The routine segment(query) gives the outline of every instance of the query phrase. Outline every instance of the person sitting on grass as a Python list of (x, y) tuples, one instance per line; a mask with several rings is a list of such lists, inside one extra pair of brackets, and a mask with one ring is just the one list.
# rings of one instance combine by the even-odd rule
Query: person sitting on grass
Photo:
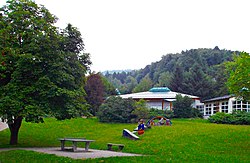
[(140, 135), (144, 134), (144, 128), (145, 130), (144, 123), (143, 119), (141, 119), (139, 120), (138, 131), (138, 135)]
[(172, 126), (172, 123), (170, 119), (166, 119), (166, 125), (168, 126)]

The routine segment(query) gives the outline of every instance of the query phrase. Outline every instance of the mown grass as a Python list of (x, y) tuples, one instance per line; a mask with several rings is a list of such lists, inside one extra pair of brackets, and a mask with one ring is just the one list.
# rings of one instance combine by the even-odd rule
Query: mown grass
[[(147, 130), (140, 140), (134, 141), (122, 137), (122, 130), (125, 128), (132, 130), (136, 127), (136, 124), (113, 124), (101, 123), (96, 119), (82, 119), (82, 118), (60, 121), (58, 121), (52, 118), (46, 118), (44, 123), (40, 124), (28, 123), (24, 122), (20, 130), (18, 147), (38, 147), (61, 146), (57, 138), (66, 137), (83, 137), (97, 141), (91, 143), (90, 148), (97, 149), (107, 149), (106, 144), (110, 142), (115, 143), (125, 144), (124, 152), (138, 153), (146, 155), (142, 157), (119, 157), (92, 159), (87, 159), (83, 162), (250, 162), (250, 126), (221, 125), (208, 123), (204, 120), (177, 119), (173, 121), (173, 126), (156, 126), (151, 129)], [(81, 162), (84, 160), (75, 160), (68, 158), (64, 158), (46, 154), (42, 154), (30, 151), (22, 151), (9, 151), (0, 153), (0, 162), (75, 162)], [(9, 139), (9, 130), (0, 131), (0, 148), (11, 147), (8, 145)]]

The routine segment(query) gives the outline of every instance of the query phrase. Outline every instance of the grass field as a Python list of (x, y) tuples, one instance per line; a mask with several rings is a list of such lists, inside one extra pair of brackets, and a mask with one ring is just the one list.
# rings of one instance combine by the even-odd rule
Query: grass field
[[(125, 128), (132, 130), (136, 127), (136, 124), (111, 124), (101, 123), (96, 119), (82, 119), (82, 118), (60, 121), (58, 121), (52, 118), (46, 118), (44, 123), (40, 124), (28, 123), (23, 123), (19, 133), (19, 143), (18, 147), (38, 147), (61, 146), (57, 138), (66, 137), (83, 137), (97, 141), (91, 143), (90, 148), (95, 149), (107, 149), (106, 144), (110, 142), (115, 143), (125, 144), (124, 152), (137, 153), (147, 155), (142, 157), (120, 157), (91, 159), (87, 159), (83, 162), (250, 162), (250, 126), (222, 125), (208, 123), (204, 120), (199, 120), (179, 119), (173, 120), (173, 126), (156, 126), (151, 129), (147, 130), (140, 140), (134, 141), (122, 137), (122, 130)], [(74, 160), (69, 158), (59, 157), (47, 154), (42, 154), (30, 151), (15, 150), (15, 151), (0, 152), (0, 163), (11, 162), (82, 162), (83, 160)], [(8, 129), (0, 132), (0, 148), (4, 148), (11, 147), (8, 145), (10, 133)]]

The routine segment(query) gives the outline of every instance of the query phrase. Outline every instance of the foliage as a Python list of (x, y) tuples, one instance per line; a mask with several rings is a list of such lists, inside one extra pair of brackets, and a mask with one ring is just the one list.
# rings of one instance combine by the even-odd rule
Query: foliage
[(172, 74), (171, 73), (167, 71), (168, 72), (164, 72), (159, 75), (158, 80), (158, 84), (154, 85), (156, 86), (161, 87), (166, 87), (170, 85), (171, 84)]
[(91, 74), (87, 77), (86, 86), (85, 84), (85, 89), (87, 96), (86, 95), (86, 100), (90, 105), (89, 110), (91, 114), (96, 115), (96, 114), (98, 111), (99, 107), (102, 103), (104, 99), (104, 86), (100, 75), (98, 74)]
[[(160, 61), (154, 62), (139, 70), (134, 70), (129, 72), (123, 73), (107, 74), (104, 76), (120, 90), (122, 94), (127, 93), (143, 91), (149, 90), (148, 87), (142, 87), (140, 83), (146, 78), (151, 83), (150, 86), (152, 87), (159, 86), (164, 86), (169, 87), (172, 91), (176, 91), (181, 93), (185, 93), (193, 95), (199, 95), (202, 100), (225, 95), (228, 95), (229, 92), (225, 83), (229, 75), (225, 72), (224, 63), (232, 60), (233, 51), (223, 49), (219, 49), (217, 46), (213, 49), (207, 49), (203, 48), (187, 50), (180, 53), (174, 54), (168, 54), (164, 55)], [(131, 83), (130, 77), (137, 80), (135, 82)], [(240, 52), (234, 52), (237, 54)], [(190, 80), (192, 83), (191, 85)]]
[[(211, 79), (211, 77), (205, 74), (200, 68), (201, 66), (196, 63), (195, 63), (186, 74), (188, 74), (185, 80), (184, 84), (186, 89), (182, 91), (181, 92), (189, 94), (191, 92), (193, 93), (191, 94), (199, 97), (202, 97), (211, 98), (212, 93), (214, 89), (213, 89), (215, 85), (215, 81)], [(172, 83), (176, 83), (174, 79), (172, 82)]]
[(136, 117), (132, 119), (131, 122), (138, 122), (140, 118), (141, 120), (141, 118), (144, 119), (148, 119), (149, 117), (149, 108), (148, 108), (145, 100), (142, 99), (136, 102), (135, 103), (135, 110), (132, 111), (132, 115)]
[(250, 57), (249, 53), (243, 52), (241, 52), (240, 55), (234, 55), (233, 61), (226, 64), (227, 68), (227, 71), (230, 72), (230, 77), (228, 78), (227, 85), (229, 89), (230, 93), (234, 94), (237, 96), (243, 97), (243, 99), (248, 100), (250, 100)]
[(151, 88), (153, 84), (150, 78), (148, 76), (144, 78), (143, 78), (137, 86), (136, 84), (136, 86), (133, 90), (134, 93), (139, 92), (147, 91)]
[[(0, 162), (86, 162), (132, 162), (136, 163), (147, 162), (249, 162), (250, 158), (249, 151), (249, 135), (250, 133), (249, 126), (243, 125), (219, 125), (211, 123), (207, 123), (207, 120), (199, 119), (172, 119), (173, 124), (171, 127), (165, 126), (158, 127), (156, 126), (149, 130), (146, 130), (144, 135), (137, 141), (133, 141), (122, 137), (122, 130), (126, 128), (131, 131), (138, 125), (136, 123), (130, 124), (104, 123), (98, 122), (98, 119), (92, 118), (85, 119), (81, 118), (59, 121), (53, 118), (44, 118), (45, 123), (39, 124), (23, 122), (20, 132), (20, 143), (15, 147), (60, 147), (60, 142), (57, 138), (66, 137), (84, 137), (90, 139), (97, 140), (90, 144), (90, 149), (95, 149), (106, 150), (108, 142), (126, 145), (122, 152), (131, 153), (139, 153), (147, 156), (135, 157), (117, 157), (77, 160), (64, 157), (56, 158), (56, 156), (21, 150), (10, 151), (2, 153), (3, 151), (0, 152)], [(10, 147), (7, 142), (10, 133), (8, 129), (0, 132), (0, 149)], [(79, 147), (84, 147), (84, 143), (79, 143)], [(71, 147), (72, 142), (65, 145)]]
[(173, 102), (174, 112), (174, 116), (178, 118), (191, 118), (193, 116), (192, 113), (192, 109), (191, 105), (192, 103), (192, 99), (187, 96), (182, 97), (179, 93), (177, 96), (176, 94), (176, 101)]
[(85, 99), (84, 100), (85, 93), (83, 86), (85, 81), (84, 76), (90, 63), (88, 55), (80, 54), (84, 47), (80, 33), (75, 27), (68, 25), (62, 33), (54, 26), (57, 18), (53, 15), (43, 6), (39, 6), (30, 0), (9, 0), (0, 10), (0, 51), (1, 55), (0, 60), (1, 65), (0, 72), (0, 117), (7, 120), (11, 133), (10, 144), (17, 144), (18, 132), (24, 117), (26, 121), (33, 122), (43, 122), (43, 116), (49, 114), (54, 116), (59, 119), (65, 119), (77, 116), (86, 110)]
[(167, 118), (171, 119), (175, 116), (174, 115), (173, 111), (167, 110), (161, 110), (153, 108), (152, 109), (151, 107), (150, 112), (149, 114), (151, 118), (157, 116), (163, 116)]
[(215, 114), (211, 116), (210, 116), (208, 120), (212, 123), (224, 124), (228, 124), (245, 125), (250, 125), (250, 112), (240, 111), (236, 111), (231, 114), (227, 114), (222, 112), (218, 112)]
[(135, 104), (134, 100), (130, 98), (128, 99), (124, 99), (118, 96), (111, 96), (101, 105), (97, 114), (98, 117), (101, 122), (113, 122), (126, 123), (130, 123), (132, 118), (136, 118), (132, 116), (132, 112), (133, 112), (135, 108)]
[(227, 80), (229, 77), (229, 72), (226, 71), (226, 64), (225, 64), (226, 62), (223, 63), (219, 65), (215, 66), (214, 67), (213, 76), (214, 82), (217, 84), (214, 84), (214, 88), (213, 89), (217, 91), (214, 91), (215, 97), (219, 97), (221, 96), (228, 95), (229, 93), (229, 91), (226, 85)]
[(191, 110), (191, 114), (193, 118), (203, 118), (203, 114), (201, 113), (199, 109), (195, 108), (192, 108)]
[(104, 96), (105, 98), (112, 95), (116, 95), (115, 87), (112, 85), (113, 84), (109, 82), (103, 75), (98, 73), (100, 75), (104, 88)]
[(176, 65), (176, 67), (173, 73), (172, 78), (171, 78), (169, 87), (172, 91), (179, 92), (184, 92), (183, 86), (184, 82), (184, 72), (183, 68), (179, 65)]

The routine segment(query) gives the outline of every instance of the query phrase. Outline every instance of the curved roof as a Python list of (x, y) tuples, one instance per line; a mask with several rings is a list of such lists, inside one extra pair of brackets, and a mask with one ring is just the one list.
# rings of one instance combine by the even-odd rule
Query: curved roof
[(120, 97), (125, 98), (142, 99), (175, 99), (177, 94), (181, 94), (183, 96), (187, 96), (193, 99), (196, 99), (200, 97), (196, 96), (185, 94), (180, 93), (171, 91), (165, 92), (152, 92), (148, 91), (146, 92), (142, 92), (129, 94), (119, 95)]

